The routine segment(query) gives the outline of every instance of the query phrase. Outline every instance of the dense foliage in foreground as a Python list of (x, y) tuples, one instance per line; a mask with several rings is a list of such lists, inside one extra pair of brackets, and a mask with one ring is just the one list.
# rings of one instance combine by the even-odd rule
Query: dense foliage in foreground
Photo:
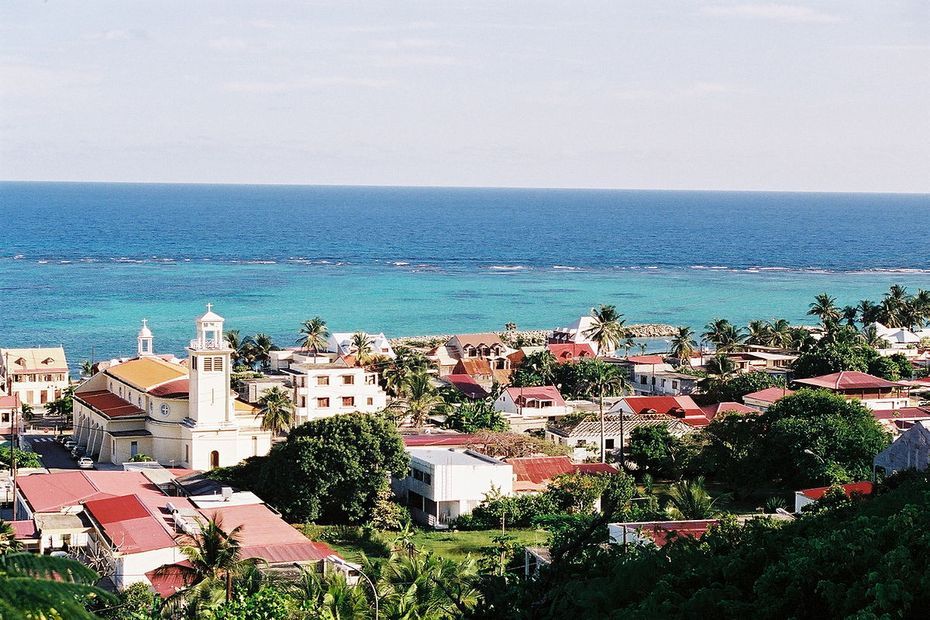
[(677, 539), (662, 548), (641, 548), (624, 556), (619, 550), (604, 551), (590, 541), (577, 561), (556, 563), (533, 581), (521, 582), (500, 578), (485, 584), (486, 603), (473, 617), (505, 619), (593, 617), (604, 618), (662, 618), (918, 617), (930, 608), (930, 484), (925, 474), (891, 481), (873, 498), (847, 500), (842, 494), (830, 494), (816, 510), (788, 523), (762, 519), (741, 526), (730, 520), (698, 541)]

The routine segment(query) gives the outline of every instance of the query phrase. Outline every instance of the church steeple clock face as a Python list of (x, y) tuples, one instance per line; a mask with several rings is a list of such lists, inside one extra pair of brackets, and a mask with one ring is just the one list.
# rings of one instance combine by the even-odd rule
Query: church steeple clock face
[(160, 411), (162, 415), (167, 417), (170, 413), (170, 409), (169, 404), (165, 403), (161, 405)]

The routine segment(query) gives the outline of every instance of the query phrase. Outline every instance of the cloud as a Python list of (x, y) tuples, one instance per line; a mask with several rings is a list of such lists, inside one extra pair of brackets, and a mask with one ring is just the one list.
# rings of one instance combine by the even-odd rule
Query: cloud
[(148, 40), (149, 36), (147, 31), (140, 29), (113, 29), (91, 35), (87, 38), (91, 40), (114, 41), (141, 41)]
[(223, 89), (229, 92), (256, 94), (276, 94), (312, 90), (324, 90), (329, 88), (346, 87), (371, 88), (384, 88), (394, 82), (390, 80), (355, 78), (335, 76), (331, 77), (322, 77), (275, 81), (231, 81), (223, 84)]
[(701, 8), (703, 13), (716, 16), (760, 19), (783, 22), (806, 23), (835, 23), (841, 20), (837, 16), (819, 11), (813, 8), (799, 5), (787, 4), (767, 3), (762, 4), (709, 5)]

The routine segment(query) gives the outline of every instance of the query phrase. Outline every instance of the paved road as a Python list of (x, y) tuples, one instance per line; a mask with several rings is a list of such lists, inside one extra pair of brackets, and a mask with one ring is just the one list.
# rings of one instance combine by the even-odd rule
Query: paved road
[(42, 457), (44, 467), (50, 470), (57, 469), (77, 469), (77, 464), (71, 457), (69, 452), (55, 440), (54, 436), (50, 435), (27, 435), (26, 438), (30, 443), (34, 451)]

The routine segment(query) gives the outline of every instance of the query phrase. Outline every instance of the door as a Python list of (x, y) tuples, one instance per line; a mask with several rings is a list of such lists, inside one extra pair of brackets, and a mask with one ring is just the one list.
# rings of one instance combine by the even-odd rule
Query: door
[(219, 467), (219, 452), (214, 450), (210, 455), (210, 465), (211, 469)]

